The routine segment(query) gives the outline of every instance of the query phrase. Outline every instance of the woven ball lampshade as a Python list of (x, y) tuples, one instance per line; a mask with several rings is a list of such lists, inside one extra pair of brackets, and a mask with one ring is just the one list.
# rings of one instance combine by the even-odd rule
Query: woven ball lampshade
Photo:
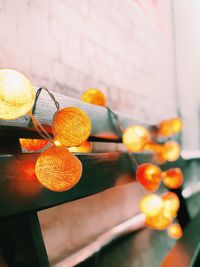
[(170, 141), (166, 142), (163, 146), (163, 150), (162, 154), (165, 160), (166, 159), (168, 161), (172, 162), (177, 160), (180, 156), (180, 147), (178, 143), (174, 141)]
[(68, 151), (68, 149), (62, 146), (52, 146), (42, 153), (40, 155), (37, 160), (36, 165), (36, 175), (41, 184), (47, 188), (53, 191), (62, 192), (70, 189), (78, 183), (82, 174), (82, 165), (78, 158)]
[(136, 172), (136, 178), (139, 183), (148, 191), (156, 191), (158, 188), (160, 184), (161, 180), (161, 169), (157, 166), (153, 164), (148, 163), (144, 163), (144, 164), (139, 165)]
[(136, 125), (134, 126), (129, 126), (124, 132), (122, 137), (123, 143), (127, 148), (130, 151), (135, 152), (139, 152), (143, 150), (149, 141), (150, 140), (150, 136), (148, 130), (145, 128), (141, 126)]
[(91, 132), (91, 122), (87, 114), (79, 108), (73, 107), (67, 107), (69, 108), (64, 108), (56, 112), (54, 116), (53, 123), (53, 130), (55, 137), (55, 141), (57, 141), (61, 144), (68, 147), (72, 147), (80, 145), (85, 141), (87, 140)]
[(159, 214), (153, 217), (150, 217), (146, 216), (146, 226), (147, 226), (153, 229), (158, 230), (163, 230), (168, 228), (172, 221), (172, 219), (170, 218), (166, 218), (163, 213), (162, 210)]
[(92, 143), (87, 141), (84, 142), (84, 143), (79, 146), (75, 147), (72, 147), (68, 148), (70, 152), (81, 153), (90, 153), (92, 150)]
[(175, 223), (173, 224), (171, 224), (168, 228), (167, 232), (169, 236), (170, 237), (174, 239), (178, 239), (182, 237), (183, 233), (182, 229), (180, 225), (181, 224)]
[(22, 147), (30, 151), (36, 151), (41, 149), (45, 146), (47, 145), (48, 141), (43, 139), (30, 139), (20, 138), (20, 143)]
[(167, 192), (162, 195), (163, 205), (163, 212), (165, 217), (173, 219), (175, 217), (176, 217), (178, 211), (180, 206), (180, 202), (178, 197), (175, 193), (171, 192)]
[(0, 72), (0, 119), (8, 120), (17, 118), (24, 115), (31, 110), (35, 100), (35, 92), (33, 87), (31, 83), (24, 75), (19, 72), (15, 70), (9, 69), (1, 69)]
[(141, 213), (142, 211), (146, 216), (151, 217), (153, 217), (157, 215), (161, 212), (163, 205), (162, 198), (159, 196), (155, 194), (150, 194), (146, 196), (145, 195), (140, 204)]
[(173, 168), (175, 169), (170, 169), (166, 171), (162, 172), (162, 180), (165, 186), (171, 189), (176, 189), (182, 186), (183, 182), (183, 176), (182, 172), (180, 168)]
[(83, 93), (82, 98), (81, 96), (82, 101), (92, 104), (102, 106), (106, 106), (106, 98), (104, 94), (99, 90), (97, 89), (91, 88), (89, 89)]
[(168, 120), (164, 120), (160, 123), (159, 127), (159, 131), (158, 131), (160, 136), (167, 137), (169, 137), (180, 132), (182, 129), (182, 121), (181, 119), (177, 117), (177, 118), (170, 119)]

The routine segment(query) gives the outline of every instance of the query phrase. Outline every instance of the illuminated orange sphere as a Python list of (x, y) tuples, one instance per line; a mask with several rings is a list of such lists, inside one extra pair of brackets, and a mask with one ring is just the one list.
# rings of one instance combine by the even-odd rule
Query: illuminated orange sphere
[(46, 144), (47, 146), (48, 141), (43, 139), (28, 139), (20, 138), (19, 141), (20, 139), (20, 143), (22, 147), (30, 151), (36, 151), (42, 149)]
[(79, 108), (73, 107), (69, 107), (61, 110), (55, 113), (53, 121), (53, 131), (55, 135), (55, 140), (59, 141), (62, 145), (69, 147), (77, 146), (81, 144), (85, 141), (86, 141), (90, 134), (91, 130), (91, 122), (87, 114)]
[(178, 143), (174, 141), (170, 141), (166, 142), (163, 146), (163, 154), (162, 152), (164, 159), (166, 159), (168, 161), (173, 162), (171, 161), (176, 161), (180, 156), (180, 147)]
[(58, 146), (52, 146), (45, 151), (41, 153), (37, 160), (36, 165), (36, 175), (41, 184), (50, 190), (59, 192), (68, 190), (74, 186), (79, 181), (82, 174), (82, 165), (78, 158), (69, 152), (67, 148), (61, 146), (57, 147)]
[(166, 171), (162, 172), (162, 178), (163, 182), (165, 185), (167, 187), (171, 189), (176, 189), (180, 187), (183, 183), (183, 176), (182, 171), (178, 168), (173, 168), (175, 169), (170, 169)]
[(150, 151), (154, 152), (155, 156), (154, 154), (154, 160), (157, 162), (155, 163), (162, 164), (166, 162), (166, 160), (163, 156), (163, 145), (151, 142), (149, 142), (145, 147), (146, 150), (150, 150)]
[(171, 192), (167, 192), (162, 195), (163, 205), (163, 213), (166, 218), (170, 218), (172, 219), (176, 216), (180, 206), (180, 202), (178, 197), (175, 193)]
[(84, 143), (79, 146), (75, 147), (70, 147), (68, 148), (70, 152), (85, 153), (90, 153), (92, 150), (92, 144), (91, 142), (85, 141)]
[(137, 169), (136, 174), (136, 178), (139, 183), (142, 184), (145, 189), (149, 191), (156, 191), (158, 188), (160, 184), (161, 180), (161, 169), (157, 166), (153, 164), (147, 163), (143, 163), (145, 164), (141, 164)]
[(172, 220), (171, 218), (168, 218), (164, 216), (162, 211), (157, 215), (153, 217), (150, 217), (146, 216), (146, 226), (147, 226), (154, 229), (159, 230), (163, 230), (165, 229), (171, 224)]
[(146, 216), (151, 217), (158, 215), (161, 211), (163, 206), (163, 202), (161, 197), (155, 194), (150, 194), (146, 196), (142, 199), (142, 200), (140, 204), (141, 213), (142, 211)]
[(130, 151), (135, 152), (139, 152), (143, 150), (149, 141), (150, 140), (150, 136), (148, 130), (145, 128), (141, 126), (137, 126), (137, 125), (135, 126), (129, 126), (124, 132), (122, 138), (124, 144), (128, 149)]
[(181, 119), (177, 117), (177, 118), (170, 119), (168, 120), (164, 120), (160, 123), (159, 128), (159, 135), (163, 136), (164, 137), (169, 137), (173, 135), (174, 134), (179, 133), (182, 129), (182, 121)]
[(180, 225), (181, 224), (175, 223), (173, 224), (171, 224), (168, 228), (167, 232), (170, 237), (174, 239), (178, 239), (182, 237), (183, 233), (182, 229)]
[(106, 106), (106, 98), (104, 94), (99, 90), (97, 89), (91, 88), (89, 89), (85, 92), (83, 93), (82, 98), (81, 96), (82, 101), (92, 104), (102, 106)]
[(10, 120), (11, 119), (15, 119), (19, 117), (24, 115), (29, 112), (34, 104), (35, 98), (35, 91), (30, 81), (24, 75), (17, 71), (12, 69), (1, 69), (0, 72), (0, 119)]

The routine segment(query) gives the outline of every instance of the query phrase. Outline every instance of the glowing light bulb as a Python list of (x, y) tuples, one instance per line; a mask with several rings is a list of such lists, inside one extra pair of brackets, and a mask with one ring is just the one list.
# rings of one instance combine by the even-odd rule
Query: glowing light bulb
[(81, 144), (85, 141), (86, 141), (90, 134), (91, 130), (91, 122), (87, 114), (79, 108), (73, 107), (69, 107), (60, 110), (54, 115), (53, 124), (52, 128), (55, 135), (55, 141), (53, 142), (59, 142), (63, 145), (68, 147), (72, 147), (77, 146)]
[(47, 145), (48, 141), (47, 140), (39, 139), (28, 139), (20, 138), (19, 141), (20, 139), (20, 143), (22, 147), (30, 151), (36, 151), (42, 149), (43, 147)]
[(162, 178), (163, 182), (165, 185), (167, 187), (171, 189), (176, 189), (180, 187), (181, 185), (182, 187), (183, 181), (183, 176), (182, 171), (178, 168), (174, 168), (176, 169), (170, 169), (166, 171), (162, 172)]
[(92, 143), (87, 141), (84, 142), (84, 143), (79, 146), (75, 147), (70, 147), (69, 150), (70, 152), (85, 153), (90, 153), (92, 150)]
[(159, 132), (158, 130), (159, 135), (163, 136), (164, 137), (169, 137), (180, 132), (182, 129), (182, 121), (181, 119), (177, 117), (177, 118), (170, 119), (168, 120), (164, 120), (160, 123), (159, 128)]
[(145, 147), (146, 150), (150, 150), (150, 151), (154, 152), (155, 156), (154, 154), (154, 159), (156, 163), (160, 164), (164, 164), (166, 161), (166, 160), (163, 156), (163, 145), (151, 142), (149, 142)]
[(161, 169), (157, 166), (153, 164), (147, 163), (143, 163), (145, 164), (141, 164), (137, 169), (136, 174), (136, 178), (139, 183), (143, 185), (144, 188), (148, 191), (156, 191), (158, 188), (160, 184), (161, 180)]
[(174, 141), (170, 141), (166, 142), (163, 146), (163, 152), (162, 154), (165, 160), (166, 159), (168, 161), (173, 162), (171, 161), (176, 161), (180, 156), (180, 147), (178, 143)]
[(180, 202), (178, 197), (175, 193), (171, 192), (167, 192), (162, 195), (163, 205), (163, 214), (166, 218), (170, 218), (172, 219), (177, 216), (177, 212), (178, 212), (180, 206)]
[(151, 217), (153, 217), (157, 215), (161, 212), (163, 205), (162, 198), (155, 194), (152, 194), (145, 196), (142, 200), (140, 204), (141, 213), (142, 211), (146, 216)]
[(35, 169), (37, 178), (41, 183), (45, 187), (53, 191), (62, 192), (70, 189), (78, 183), (82, 174), (82, 165), (78, 158), (68, 151), (68, 149), (62, 146), (52, 146), (45, 151), (41, 153), (37, 160)]
[(102, 106), (106, 106), (106, 98), (104, 94), (99, 90), (97, 89), (91, 88), (89, 89), (85, 92), (83, 93), (82, 98), (81, 96), (82, 101), (92, 104)]
[(130, 151), (134, 152), (138, 152), (142, 151), (145, 147), (145, 145), (149, 142), (150, 138), (150, 137), (149, 133), (147, 129), (141, 126), (129, 126), (124, 132), (122, 138), (124, 144), (128, 149)]
[(175, 223), (173, 224), (171, 224), (168, 228), (167, 232), (169, 236), (170, 237), (174, 239), (178, 239), (182, 237), (183, 233), (182, 229), (180, 225), (181, 224)]
[(34, 103), (35, 99), (35, 92), (33, 87), (30, 81), (23, 75), (19, 72), (15, 70), (9, 69), (1, 69), (0, 72), (0, 119), (10, 120), (11, 119), (15, 119), (25, 114), (29, 111), (30, 111)]

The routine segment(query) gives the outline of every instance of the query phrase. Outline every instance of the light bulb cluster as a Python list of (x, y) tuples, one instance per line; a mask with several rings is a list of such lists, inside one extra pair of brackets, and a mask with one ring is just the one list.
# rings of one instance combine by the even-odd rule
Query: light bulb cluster
[[(30, 151), (36, 151), (45, 147), (48, 142), (52, 142), (52, 146), (44, 150), (37, 159), (35, 167), (35, 171), (37, 178), (43, 186), (53, 191), (59, 192), (68, 190), (74, 186), (79, 180), (82, 174), (82, 164), (77, 157), (70, 152), (68, 148), (82, 145), (89, 137), (92, 127), (90, 119), (86, 113), (79, 108), (73, 107), (66, 107), (68, 108), (59, 109), (54, 116), (52, 126), (54, 137), (54, 139), (49, 139), (48, 132), (46, 139), (48, 140), (34, 139), (20, 139), (21, 146)], [(31, 114), (31, 110), (35, 102), (36, 94), (31, 82), (23, 75), (15, 70), (9, 69), (0, 69), (0, 119), (16, 119), (26, 114), (30, 115), (36, 128), (40, 132), (37, 128), (44, 129), (37, 119)]]

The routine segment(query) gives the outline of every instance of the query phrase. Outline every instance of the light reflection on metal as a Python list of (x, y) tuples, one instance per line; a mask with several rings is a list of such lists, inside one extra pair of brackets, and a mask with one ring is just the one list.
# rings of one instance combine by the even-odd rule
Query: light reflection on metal
[(53, 265), (55, 267), (63, 267), (67, 266), (70, 267), (74, 266), (90, 257), (112, 241), (118, 237), (126, 234), (140, 229), (144, 227), (145, 221), (145, 215), (143, 214), (138, 214), (132, 218), (116, 226), (104, 233), (97, 237), (94, 241), (77, 252), (73, 254), (67, 258)]

